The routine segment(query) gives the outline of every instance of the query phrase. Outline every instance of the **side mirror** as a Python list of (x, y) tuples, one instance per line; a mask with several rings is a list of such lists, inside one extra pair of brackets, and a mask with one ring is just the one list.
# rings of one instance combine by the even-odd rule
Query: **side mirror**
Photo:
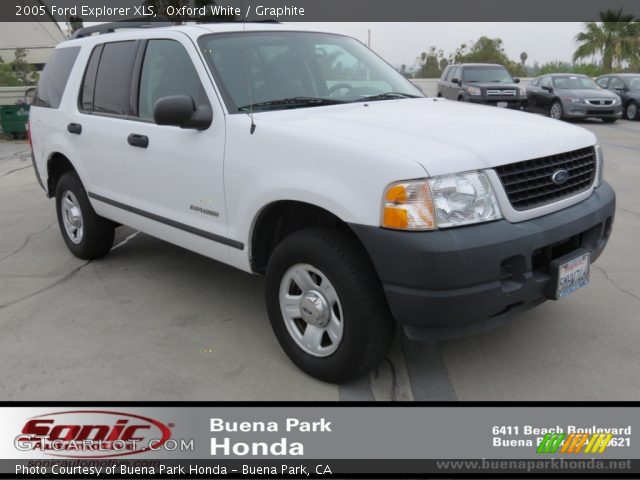
[(515, 78), (513, 79), (515, 84), (519, 84), (520, 82), (520, 78)]
[(452, 83), (456, 84), (460, 86), (462, 85), (462, 83), (460, 79), (458, 78), (454, 78), (452, 81)]
[(190, 96), (184, 95), (163, 97), (157, 100), (154, 106), (154, 120), (157, 125), (168, 125), (188, 129), (205, 130), (211, 125), (213, 118), (212, 109), (207, 105), (196, 106), (194, 101)]
[(548, 92), (552, 92), (552, 87), (548, 86), (541, 86), (542, 89), (548, 91)]

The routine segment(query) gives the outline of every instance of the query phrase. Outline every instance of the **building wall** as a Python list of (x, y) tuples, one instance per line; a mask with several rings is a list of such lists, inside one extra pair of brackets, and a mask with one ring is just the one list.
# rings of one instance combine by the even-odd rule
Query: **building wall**
[(0, 56), (5, 63), (13, 62), (15, 55), (15, 49), (24, 47), (27, 51), (26, 61), (31, 64), (35, 65), (37, 70), (41, 70), (56, 45), (64, 40), (65, 36), (56, 22), (0, 22)]

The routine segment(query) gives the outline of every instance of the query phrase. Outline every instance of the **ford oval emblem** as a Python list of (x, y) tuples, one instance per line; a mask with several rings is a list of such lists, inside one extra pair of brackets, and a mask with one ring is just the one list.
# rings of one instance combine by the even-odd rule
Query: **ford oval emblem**
[(569, 178), (569, 173), (565, 170), (557, 170), (552, 174), (551, 179), (554, 184), (559, 185), (566, 183)]

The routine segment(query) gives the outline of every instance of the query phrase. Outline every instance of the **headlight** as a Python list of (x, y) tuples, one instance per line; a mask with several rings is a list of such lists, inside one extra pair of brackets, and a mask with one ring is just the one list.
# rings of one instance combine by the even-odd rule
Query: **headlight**
[(436, 228), (435, 223), (433, 202), (427, 181), (422, 179), (411, 181), (397, 182), (387, 187), (384, 196), (382, 219), (382, 227), (405, 230), (428, 230)]
[(484, 222), (502, 218), (496, 196), (485, 173), (476, 171), (417, 180), (394, 183), (385, 190), (382, 218), (382, 227), (406, 230), (427, 230), (452, 227)]
[(604, 166), (604, 160), (602, 150), (600, 145), (596, 143), (595, 147), (596, 161), (596, 165), (595, 186), (596, 188), (601, 185), (603, 180)]
[(492, 188), (487, 176), (484, 172), (475, 171), (464, 173), (436, 177), (429, 179), (436, 215), (436, 220), (438, 228), (444, 228), (484, 222), (502, 218), (502, 216), (495, 193)]
[(576, 97), (565, 97), (564, 99), (572, 103), (580, 103), (578, 104), (585, 103), (585, 102), (582, 98)]
[(476, 87), (467, 87), (467, 89), (466, 90), (469, 95), (476, 96), (480, 96), (481, 94), (482, 93), (480, 88)]

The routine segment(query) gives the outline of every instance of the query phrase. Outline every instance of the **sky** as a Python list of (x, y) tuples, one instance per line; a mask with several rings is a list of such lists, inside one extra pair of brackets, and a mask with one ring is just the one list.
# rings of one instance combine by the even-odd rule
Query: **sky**
[(582, 23), (551, 22), (547, 23), (538, 22), (490, 23), (449, 23), (445, 22), (431, 23), (359, 23), (343, 22), (341, 23), (305, 23), (329, 31), (346, 34), (357, 38), (365, 44), (367, 40), (367, 29), (371, 29), (371, 48), (393, 65), (398, 66), (405, 64), (410, 67), (421, 53), (428, 50), (432, 45), (443, 50), (446, 56), (463, 43), (469, 43), (483, 35), (502, 38), (506, 53), (513, 60), (518, 60), (521, 52), (525, 51), (528, 55), (527, 65), (531, 65), (537, 60), (540, 64), (555, 60), (570, 61), (575, 48), (574, 37), (582, 28)]
[[(583, 27), (583, 23), (555, 22), (435, 22), (431, 23), (377, 22), (336, 22), (332, 23), (304, 22), (304, 26), (349, 35), (367, 44), (367, 31), (371, 28), (371, 48), (391, 64), (398, 67), (404, 64), (411, 68), (422, 51), (428, 51), (431, 46), (442, 49), (447, 56), (463, 43), (469, 43), (484, 35), (493, 38), (502, 38), (506, 54), (513, 60), (518, 61), (522, 51), (527, 52), (528, 56), (527, 65), (532, 65), (535, 60), (541, 64), (555, 60), (570, 61), (575, 49), (574, 37)], [(84, 26), (95, 25), (88, 21)]]

